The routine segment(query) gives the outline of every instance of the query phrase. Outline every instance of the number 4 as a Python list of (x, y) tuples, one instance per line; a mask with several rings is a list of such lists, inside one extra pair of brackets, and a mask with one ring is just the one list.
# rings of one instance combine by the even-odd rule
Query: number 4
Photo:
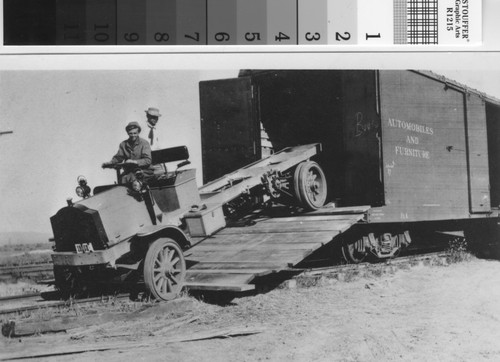
[(289, 40), (290, 38), (289, 36), (282, 32), (278, 32), (280, 33), (277, 35), (275, 35), (275, 41), (277, 41), (281, 42), (283, 40)]

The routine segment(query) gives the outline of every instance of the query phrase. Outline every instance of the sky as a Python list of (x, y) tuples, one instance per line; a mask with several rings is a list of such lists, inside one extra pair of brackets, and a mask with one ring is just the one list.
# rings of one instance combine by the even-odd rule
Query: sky
[[(66, 204), (67, 197), (79, 200), (73, 191), (77, 185), (76, 178), (80, 175), (86, 176), (91, 187), (115, 182), (116, 176), (114, 170), (103, 170), (100, 165), (111, 158), (117, 151), (119, 143), (127, 138), (124, 125), (134, 120), (144, 125), (147, 107), (158, 107), (162, 115), (157, 128), (161, 135), (162, 148), (187, 144), (193, 165), (198, 169), (201, 164), (200, 117), (198, 94), (198, 83), (207, 77), (199, 71), (111, 71), (105, 70), (89, 71), (60, 70), (56, 71), (0, 71), (0, 131), (13, 131), (13, 133), (0, 136), (0, 196), (0, 231), (27, 231), (50, 232), (49, 217)], [(227, 71), (225, 75), (232, 77), (237, 75), (237, 71)]]
[[(115, 170), (104, 170), (99, 166), (115, 154), (119, 143), (127, 137), (124, 128), (128, 122), (135, 121), (144, 124), (147, 107), (158, 107), (162, 115), (158, 127), (164, 147), (186, 145), (190, 151), (192, 166), (201, 171), (201, 151), (200, 120), (198, 85), (201, 80), (236, 77), (240, 68), (235, 66), (218, 67), (185, 69), (185, 65), (176, 69), (144, 66), (132, 69), (89, 69), (83, 65), (77, 69), (52, 69), (50, 65), (41, 69), (3, 69), (0, 61), (0, 131), (14, 131), (0, 137), (0, 232), (29, 231), (51, 233), (49, 218), (65, 205), (68, 197), (79, 200), (74, 191), (77, 185), (76, 180), (79, 175), (85, 175), (91, 187), (115, 182)], [(444, 68), (433, 69), (427, 66), (419, 69), (430, 69), (485, 92), (500, 99), (500, 68), (487, 70), (476, 69), (468, 63), (467, 69), (455, 70)], [(308, 68), (314, 69), (314, 65), (308, 64)], [(277, 69), (276, 64), (271, 64), (272, 68)], [(198, 181), (202, 173), (198, 170)]]

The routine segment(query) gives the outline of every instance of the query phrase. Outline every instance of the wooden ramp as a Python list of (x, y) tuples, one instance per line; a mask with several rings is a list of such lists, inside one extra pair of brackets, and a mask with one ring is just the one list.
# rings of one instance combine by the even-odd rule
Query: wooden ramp
[(260, 218), (252, 221), (252, 225), (227, 227), (216, 234), (204, 240), (189, 250), (186, 254), (186, 259), (188, 267), (186, 278), (186, 287), (195, 290), (215, 290), (242, 291), (254, 289), (254, 285), (250, 284), (254, 278), (276, 272), (282, 271), (293, 267), (322, 246), (330, 242), (336, 236), (346, 231), (354, 224), (364, 218), (369, 206), (350, 208), (324, 208), (310, 213), (297, 216), (274, 216), (270, 218)]

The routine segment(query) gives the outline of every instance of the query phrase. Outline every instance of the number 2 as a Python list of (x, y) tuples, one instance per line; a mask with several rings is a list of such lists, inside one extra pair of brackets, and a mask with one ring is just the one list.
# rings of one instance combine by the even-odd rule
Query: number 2
[(336, 40), (339, 41), (345, 41), (349, 40), (351, 35), (350, 34), (349, 32), (344, 32), (344, 33), (343, 37), (339, 32), (336, 32)]

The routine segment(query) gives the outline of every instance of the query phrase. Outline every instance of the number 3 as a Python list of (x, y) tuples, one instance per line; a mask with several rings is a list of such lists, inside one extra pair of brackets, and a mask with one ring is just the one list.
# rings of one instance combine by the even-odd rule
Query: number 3
[(313, 36), (310, 31), (305, 34), (305, 39), (308, 41), (318, 41), (320, 38), (321, 37), (319, 33), (317, 32), (315, 32)]

